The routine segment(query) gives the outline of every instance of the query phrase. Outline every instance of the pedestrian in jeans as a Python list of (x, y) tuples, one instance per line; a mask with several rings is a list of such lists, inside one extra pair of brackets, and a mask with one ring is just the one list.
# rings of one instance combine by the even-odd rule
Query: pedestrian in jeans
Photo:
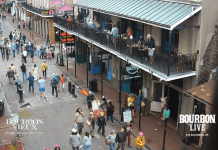
[(107, 112), (107, 123), (109, 120), (109, 118), (111, 118), (111, 122), (112, 126), (114, 125), (113, 122), (113, 118), (114, 108), (115, 108), (111, 101), (109, 99), (109, 106), (106, 108)]
[(11, 49), (13, 53), (13, 57), (15, 57), (16, 44), (15, 40), (11, 46)]
[(62, 89), (63, 93), (67, 93), (65, 91), (65, 84), (67, 81), (66, 77), (62, 74), (61, 73), (61, 77)]
[(94, 100), (94, 96), (90, 90), (89, 93), (86, 99), (87, 101), (89, 112), (91, 112), (92, 106), (92, 101)]
[(110, 134), (110, 135), (107, 136), (106, 139), (109, 144), (110, 142), (109, 146), (110, 150), (114, 150), (115, 144), (116, 135), (115, 130), (112, 130)]
[(115, 143), (119, 143), (118, 144), (117, 150), (119, 150), (121, 147), (121, 150), (124, 150), (124, 148), (126, 140), (126, 133), (124, 132), (124, 128), (122, 127), (120, 131), (116, 134)]
[(8, 62), (10, 50), (9, 45), (8, 43), (5, 48), (5, 51), (7, 60)]
[(131, 123), (130, 122), (126, 122), (126, 124), (124, 126), (124, 131), (126, 132), (128, 140), (128, 147), (131, 148), (130, 143), (131, 141), (130, 136), (133, 128)]
[(2, 56), (2, 60), (6, 59), (5, 58), (5, 47), (3, 45), (1, 49)]
[(89, 134), (89, 132), (85, 132), (85, 135), (83, 139), (83, 146), (85, 150), (90, 150), (91, 142), (92, 138)]
[(18, 23), (18, 29), (20, 29), (20, 20)]
[(11, 68), (11, 66), (9, 66), (9, 70), (7, 72), (6, 77), (8, 77), (9, 81), (9, 83), (13, 83), (14, 73), (14, 72)]
[(94, 137), (93, 133), (95, 129), (95, 120), (94, 113), (92, 112), (90, 112), (90, 114), (88, 118), (88, 120), (90, 124), (88, 125), (90, 130), (90, 134), (93, 138)]
[(40, 59), (43, 59), (44, 57), (44, 51), (42, 46), (41, 45), (40, 52)]
[(26, 37), (23, 33), (22, 39), (23, 37), (24, 44), (26, 40)]
[(24, 77), (25, 76), (27, 82), (27, 73), (26, 72), (27, 68), (24, 64), (23, 62), (20, 68), (20, 69), (22, 72), (23, 78), (23, 82), (25, 82)]
[(19, 54), (19, 50), (20, 46), (19, 42), (16, 42), (16, 46), (17, 54)]
[(58, 80), (58, 86), (57, 87), (59, 93), (60, 91), (60, 87), (61, 79), (59, 75), (56, 76), (56, 77)]
[(76, 129), (74, 127), (72, 130), (72, 134), (69, 139), (69, 143), (72, 147), (72, 150), (79, 150), (79, 146), (81, 142), (81, 138), (79, 134), (78, 134)]
[(84, 115), (81, 108), (79, 108), (76, 110), (75, 119), (74, 117), (76, 124), (77, 122), (78, 131), (80, 135), (82, 132), (82, 128), (84, 127), (83, 120)]
[(99, 126), (98, 133), (99, 133), (102, 128), (102, 135), (105, 136), (105, 132), (106, 120), (104, 116), (104, 112), (101, 112), (100, 115), (97, 120), (97, 125)]
[(52, 89), (52, 94), (54, 97), (54, 89), (56, 92), (56, 97), (58, 97), (57, 87), (58, 83), (58, 80), (55, 74), (53, 72), (52, 77), (51, 83)]
[(40, 47), (37, 43), (37, 48), (36, 46), (37, 52), (37, 56), (39, 59), (40, 55)]
[(47, 97), (45, 93), (45, 83), (46, 83), (44, 79), (41, 78), (43, 77), (39, 77), (38, 84), (39, 86), (40, 98), (42, 98), (42, 95), (47, 101)]
[(48, 68), (46, 62), (44, 60), (44, 62), (41, 66), (41, 67), (43, 73), (43, 77), (47, 78), (46, 77), (46, 72)]
[(29, 53), (30, 51), (31, 60), (32, 58), (32, 63), (34, 63), (33, 56), (34, 58), (34, 50), (32, 49), (30, 49)]
[(32, 92), (34, 92), (34, 75), (33, 77), (30, 71), (29, 74), (29, 78), (28, 76), (29, 86), (29, 92), (31, 92), (31, 86), (32, 88)]
[(46, 44), (48, 43), (49, 44), (50, 43), (50, 39), (49, 35), (47, 35), (47, 39)]

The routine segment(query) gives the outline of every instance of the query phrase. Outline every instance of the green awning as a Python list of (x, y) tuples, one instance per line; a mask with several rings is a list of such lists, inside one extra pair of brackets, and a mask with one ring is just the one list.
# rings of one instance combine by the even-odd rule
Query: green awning
[(147, 24), (170, 30), (171, 30), (198, 12), (202, 9), (201, 3), (185, 3), (172, 1), (168, 1), (146, 0), (78, 0), (74, 5), (74, 6), (95, 10), (93, 11), (98, 11), (102, 13), (109, 14), (115, 16), (119, 16), (119, 17), (137, 21)]

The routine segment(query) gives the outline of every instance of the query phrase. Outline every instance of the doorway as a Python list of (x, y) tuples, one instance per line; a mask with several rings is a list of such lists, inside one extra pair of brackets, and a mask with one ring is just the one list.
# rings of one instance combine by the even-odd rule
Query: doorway
[(165, 54), (169, 52), (172, 53), (174, 50), (174, 48), (178, 48), (179, 40), (179, 30), (177, 29), (173, 30), (172, 33), (172, 39), (171, 37), (172, 46), (170, 50), (169, 45), (169, 30), (167, 30), (163, 29), (162, 37), (163, 45), (163, 53)]

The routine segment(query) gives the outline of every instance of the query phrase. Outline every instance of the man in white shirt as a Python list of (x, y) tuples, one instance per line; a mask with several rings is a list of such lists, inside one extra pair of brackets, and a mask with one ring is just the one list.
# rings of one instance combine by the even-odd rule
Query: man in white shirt
[(24, 61), (26, 62), (24, 63), (28, 63), (26, 61), (27, 54), (27, 51), (24, 49), (23, 53), (22, 53)]

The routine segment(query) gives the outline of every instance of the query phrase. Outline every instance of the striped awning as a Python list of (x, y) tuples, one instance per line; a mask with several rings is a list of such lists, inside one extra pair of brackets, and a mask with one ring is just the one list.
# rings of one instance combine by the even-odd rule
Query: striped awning
[(118, 16), (122, 18), (126, 18), (132, 20), (155, 26), (169, 30), (171, 30), (186, 20), (191, 17), (202, 9), (201, 3), (185, 3), (172, 1), (142, 0), (77, 0), (79, 1), (75, 2), (74, 6), (81, 7), (87, 9), (91, 9), (102, 13), (109, 14), (114, 16)]

